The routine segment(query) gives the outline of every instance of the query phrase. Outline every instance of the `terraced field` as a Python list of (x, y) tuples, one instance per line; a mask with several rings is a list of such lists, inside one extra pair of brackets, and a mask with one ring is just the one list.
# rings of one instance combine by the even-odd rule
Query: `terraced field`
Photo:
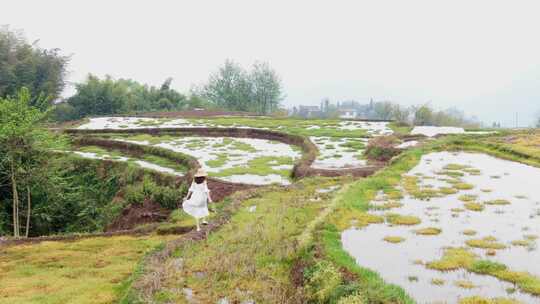
[[(77, 292), (78, 303), (462, 303), (535, 303), (540, 301), (540, 268), (533, 261), (540, 260), (537, 244), (540, 236), (540, 193), (537, 188), (540, 177), (540, 155), (535, 147), (537, 133), (481, 133), (433, 127), (427, 133), (458, 133), (447, 137), (405, 136), (409, 129), (382, 122), (375, 122), (236, 117), (195, 119), (116, 117), (90, 118), (70, 133), (74, 144), (68, 152), (87, 158), (124, 163), (156, 172), (156, 183), (164, 178), (180, 187), (199, 165), (210, 173), (210, 189), (223, 194), (212, 207), (209, 225), (200, 233), (193, 231), (194, 220), (179, 209), (169, 209), (166, 218), (136, 226), (132, 231), (143, 231), (144, 236), (113, 236), (110, 248), (103, 244), (104, 238), (91, 238), (68, 243), (60, 241), (0, 247), (0, 267), (5, 270), (0, 291), (9, 293), (0, 302), (15, 303), (30, 301), (60, 303)], [(151, 189), (145, 176), (135, 195), (128, 191), (130, 201), (122, 216), (144, 216), (164, 209), (146, 210), (137, 200), (161, 200), (162, 196), (146, 196)], [(352, 172), (372, 167), (374, 161), (366, 156), (368, 147), (375, 153), (402, 153), (358, 178)], [(65, 263), (54, 259), (24, 270), (23, 265), (45, 247), (51, 256), (68, 255)], [(49, 283), (37, 283), (35, 279), (51, 273), (50, 263), (73, 270)], [(90, 264), (73, 265), (77, 250), (91, 254)], [(109, 270), (119, 257), (125, 257), (118, 275), (112, 275)], [(389, 140), (393, 147), (373, 146), (373, 138)], [(98, 259), (97, 251), (118, 252), (118, 256)], [(85, 289), (73, 280), (84, 277), (92, 283)], [(102, 296), (95, 294), (98, 285)]]

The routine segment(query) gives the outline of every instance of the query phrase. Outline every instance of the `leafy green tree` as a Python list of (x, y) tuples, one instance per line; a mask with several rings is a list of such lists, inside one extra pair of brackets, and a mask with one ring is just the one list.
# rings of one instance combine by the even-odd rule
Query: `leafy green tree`
[(13, 230), (13, 235), (17, 237), (21, 236), (21, 225), (20, 221), (24, 198), (21, 194), (25, 193), (27, 202), (26, 209), (26, 235), (28, 235), (30, 225), (32, 186), (41, 180), (41, 174), (45, 171), (43, 166), (46, 162), (50, 149), (57, 147), (63, 142), (59, 137), (55, 136), (42, 127), (41, 123), (48, 113), (30, 104), (32, 99), (28, 89), (24, 88), (18, 92), (17, 96), (0, 99), (0, 169), (2, 173), (0, 177), (10, 188)]
[(77, 93), (68, 99), (68, 104), (74, 107), (78, 113), (79, 117), (83, 117), (91, 115), (100, 115), (117, 114), (121, 112), (129, 96), (127, 87), (120, 82), (116, 82), (108, 75), (103, 81), (93, 75), (89, 75), (85, 83), (77, 84), (76, 87)]
[(268, 114), (274, 112), (279, 108), (279, 104), (283, 97), (281, 81), (276, 72), (266, 63), (260, 62), (256, 62), (253, 66), (249, 76), (249, 80), (251, 84), (252, 94), (252, 101), (257, 112), (263, 114)]
[(58, 98), (65, 85), (66, 68), (69, 62), (69, 56), (62, 56), (59, 49), (51, 49), (49, 50), (38, 47), (36, 43), (29, 44), (21, 33), (12, 31), (7, 26), (0, 28), (0, 97), (14, 96), (18, 94), (18, 90), (23, 87), (28, 88), (32, 97), (30, 104), (38, 107), (43, 110), (49, 106), (54, 99)]
[(68, 99), (66, 103), (58, 105), (55, 113), (55, 117), (60, 120), (67, 119), (75, 119), (91, 115), (101, 115), (120, 114), (138, 112), (180, 110), (185, 108), (187, 104), (186, 97), (170, 87), (172, 79), (168, 79), (159, 87), (144, 85), (129, 79), (120, 79), (116, 80), (109, 76), (102, 79), (90, 74), (84, 82), (76, 85), (76, 94)]
[(257, 62), (253, 65), (251, 71), (246, 71), (238, 64), (230, 60), (226, 60), (224, 64), (217, 72), (210, 75), (208, 82), (196, 93), (211, 102), (218, 108), (239, 111), (251, 111), (263, 114), (268, 114), (278, 109), (279, 103), (283, 97), (281, 81), (277, 74), (267, 63)]
[(433, 123), (433, 111), (429, 105), (423, 105), (416, 107), (414, 110), (414, 125), (422, 126), (425, 125), (432, 125)]
[(250, 111), (251, 88), (247, 73), (238, 64), (228, 59), (223, 66), (215, 73), (211, 75), (206, 85), (204, 85), (200, 92), (200, 95), (214, 103), (218, 108), (242, 111)]

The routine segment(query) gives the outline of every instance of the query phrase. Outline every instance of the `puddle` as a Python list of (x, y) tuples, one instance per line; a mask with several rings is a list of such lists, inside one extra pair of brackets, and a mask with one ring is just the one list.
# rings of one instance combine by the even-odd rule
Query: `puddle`
[(313, 168), (322, 169), (340, 169), (361, 167), (366, 166), (367, 162), (366, 160), (361, 158), (363, 154), (369, 138), (342, 138), (320, 137), (310, 137), (311, 141), (316, 145), (319, 150), (319, 154), (312, 165)]
[(78, 127), (78, 129), (89, 129), (93, 130), (98, 129), (129, 129), (152, 128), (163, 128), (186, 127), (195, 127), (184, 119), (149, 118), (141, 117), (98, 117), (96, 118), (90, 118), (89, 122)]
[(412, 129), (411, 134), (414, 135), (424, 135), (428, 137), (432, 137), (441, 134), (475, 134), (480, 135), (497, 133), (494, 131), (466, 131), (460, 127), (448, 127), (426, 126), (417, 126)]
[(395, 147), (401, 149), (405, 149), (407, 148), (416, 146), (418, 143), (418, 141), (413, 140), (411, 141), (407, 141), (402, 143)]
[(68, 153), (76, 154), (85, 158), (106, 160), (126, 162), (132, 160), (134, 164), (138, 165), (140, 167), (153, 170), (160, 172), (174, 175), (183, 177), (184, 173), (175, 170), (171, 168), (165, 167), (152, 163), (142, 160), (132, 159), (127, 157), (121, 156), (112, 156), (108, 154), (99, 154), (91, 152), (72, 151)]
[(161, 141), (156, 137), (158, 143), (151, 143), (147, 140), (118, 139), (136, 144), (151, 145), (183, 153), (195, 157), (206, 171), (212, 176), (231, 182), (264, 185), (276, 183), (283, 185), (290, 184), (289, 176), (295, 160), (301, 157), (301, 153), (291, 146), (280, 142), (260, 139), (221, 137), (176, 137), (166, 136)]
[[(385, 224), (374, 224), (361, 229), (350, 228), (342, 233), (342, 242), (345, 250), (355, 257), (359, 264), (378, 272), (387, 281), (401, 286), (420, 303), (442, 302), (447, 303), (457, 303), (459, 298), (477, 295), (489, 298), (498, 297), (514, 298), (527, 303), (540, 303), (540, 298), (516, 290), (514, 285), (497, 279), (491, 276), (474, 274), (462, 269), (455, 271), (443, 272), (429, 269), (415, 261), (429, 262), (441, 259), (445, 247), (467, 247), (467, 240), (495, 237), (498, 243), (503, 244), (507, 248), (493, 251), (479, 248), (468, 248), (480, 258), (505, 264), (510, 270), (528, 272), (540, 278), (540, 262), (540, 252), (536, 247), (538, 240), (529, 240), (528, 246), (519, 246), (515, 241), (524, 240), (527, 235), (540, 235), (540, 192), (538, 188), (540, 177), (540, 169), (522, 164), (499, 159), (483, 154), (438, 152), (423, 156), (420, 163), (406, 175), (420, 178), (419, 184), (427, 189), (436, 189), (440, 187), (452, 187), (450, 183), (440, 180), (449, 176), (439, 174), (445, 170), (454, 172), (451, 164), (467, 165), (471, 167), (462, 170), (461, 182), (474, 185), (474, 188), (443, 196), (422, 200), (406, 195), (399, 202), (403, 206), (394, 208), (390, 212), (418, 217), (422, 222), (414, 226), (392, 226)], [(414, 230), (433, 227), (443, 230), (439, 235), (417, 235)], [(482, 206), (481, 211), (468, 210), (464, 205), (472, 199)], [(401, 237), (405, 239), (402, 243), (393, 244), (383, 240), (386, 236)], [(469, 289), (464, 289), (455, 285), (460, 281), (469, 281), (476, 287)], [(463, 231), (476, 230), (476, 235), (465, 235)], [(386, 199), (378, 195), (375, 204), (379, 204)], [(387, 211), (372, 211), (373, 214), (383, 214)], [(433, 280), (446, 283), (440, 285), (433, 284)], [(511, 204), (502, 204), (506, 200)]]
[(338, 129), (343, 130), (355, 130), (362, 129), (366, 130), (368, 134), (373, 135), (389, 135), (393, 133), (392, 129), (388, 128), (388, 122), (380, 122), (358, 121), (342, 121), (339, 125)]

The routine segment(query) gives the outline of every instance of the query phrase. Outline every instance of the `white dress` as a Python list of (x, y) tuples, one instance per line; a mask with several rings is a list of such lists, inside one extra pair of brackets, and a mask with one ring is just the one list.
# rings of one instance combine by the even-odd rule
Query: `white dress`
[(205, 217), (209, 215), (208, 207), (207, 206), (209, 190), (206, 181), (200, 184), (193, 182), (188, 191), (192, 193), (190, 198), (183, 202), (183, 210), (190, 215), (196, 218), (200, 218)]

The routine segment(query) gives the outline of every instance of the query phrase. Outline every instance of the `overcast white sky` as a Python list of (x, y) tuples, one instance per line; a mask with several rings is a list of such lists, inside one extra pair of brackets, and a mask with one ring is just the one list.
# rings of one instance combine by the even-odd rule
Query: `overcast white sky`
[(169, 76), (174, 78), (173, 87), (186, 93), (193, 84), (200, 84), (228, 57), (247, 67), (256, 60), (267, 61), (281, 75), (287, 96), (284, 105), (317, 104), (326, 96), (333, 101), (351, 99), (362, 101), (388, 99), (405, 104), (416, 104), (430, 101), (433, 106), (440, 109), (456, 106), (488, 123), (497, 120), (508, 126), (514, 125), (517, 112), (520, 125), (530, 125), (540, 108), (540, 1), (479, 1), (415, 1), (297, 1), (218, 0), (214, 1), (142, 1), (126, 0), (104, 1), (51, 0), (47, 1), (3, 0), (0, 7), (0, 24), (8, 24), (11, 28), (24, 30), (29, 40), (39, 39), (41, 47), (62, 49), (65, 54), (72, 54), (69, 81), (82, 81), (88, 73), (133, 79), (158, 86)]

